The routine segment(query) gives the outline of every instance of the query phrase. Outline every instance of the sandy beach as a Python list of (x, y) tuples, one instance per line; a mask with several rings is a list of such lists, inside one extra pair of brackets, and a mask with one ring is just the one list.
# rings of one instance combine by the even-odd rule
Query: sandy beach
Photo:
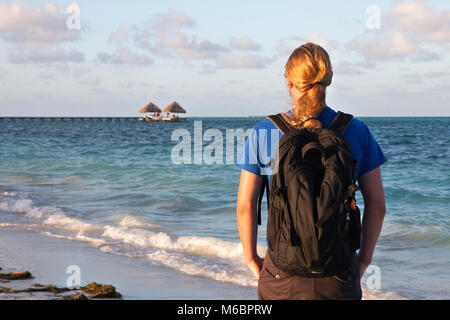
[[(122, 295), (124, 299), (226, 299), (256, 299), (256, 288), (235, 285), (173, 272), (173, 270), (160, 266), (149, 265), (146, 261), (140, 261), (134, 258), (126, 258), (102, 252), (85, 244), (63, 239), (55, 239), (43, 236), (38, 233), (7, 228), (2, 228), (0, 234), (0, 265), (3, 269), (2, 272), (17, 272), (28, 270), (35, 277), (31, 279), (10, 281), (6, 283), (0, 283), (0, 286), (16, 289), (24, 289), (36, 283), (44, 285), (52, 284), (61, 287), (65, 287), (68, 276), (66, 272), (68, 265), (78, 265), (81, 270), (81, 286), (85, 285), (91, 282), (95, 282), (113, 285)], [(0, 299), (55, 299), (54, 295), (50, 293), (26, 293), (14, 294), (0, 293)]]

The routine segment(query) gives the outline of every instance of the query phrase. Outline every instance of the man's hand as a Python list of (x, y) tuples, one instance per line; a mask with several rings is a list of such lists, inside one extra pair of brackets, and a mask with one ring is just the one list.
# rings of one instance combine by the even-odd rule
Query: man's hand
[(258, 257), (260, 256), (256, 256), (256, 258), (250, 261), (247, 265), (248, 268), (250, 269), (257, 279), (259, 279), (261, 272), (264, 260), (265, 259)]

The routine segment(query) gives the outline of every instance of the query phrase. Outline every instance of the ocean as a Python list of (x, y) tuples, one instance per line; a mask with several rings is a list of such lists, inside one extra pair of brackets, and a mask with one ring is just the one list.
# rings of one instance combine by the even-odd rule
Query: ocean
[[(231, 284), (244, 289), (255, 287), (255, 299), (257, 281), (243, 263), (235, 210), (240, 171), (230, 160), (236, 155), (237, 147), (231, 156), (225, 151), (227, 129), (250, 129), (261, 119), (254, 118), (189, 118), (186, 122), (170, 123), (148, 123), (129, 121), (76, 121), (54, 122), (25, 119), (21, 122), (8, 120), (0, 121), (0, 230), (20, 230), (56, 239), (82, 243), (88, 248), (120, 258), (147, 264), (149, 270), (162, 267), (168, 276), (180, 274), (216, 282), (217, 286)], [(398, 298), (419, 299), (448, 299), (450, 295), (450, 176), (448, 166), (450, 155), (449, 118), (361, 118), (368, 126), (389, 160), (381, 167), (387, 202), (386, 218), (373, 260), (373, 273), (363, 278), (364, 299)], [(262, 256), (266, 250), (265, 231), (267, 212), (263, 210), (263, 224), (258, 231), (258, 250)], [(184, 163), (176, 160), (181, 141), (185, 143)], [(216, 150), (202, 160), (202, 152), (211, 151), (210, 145), (221, 146), (222, 154)], [(358, 195), (358, 204), (363, 211), (362, 197)], [(219, 289), (213, 299), (222, 299)], [(376, 274), (378, 282), (372, 279)], [(187, 292), (183, 298), (190, 298)]]

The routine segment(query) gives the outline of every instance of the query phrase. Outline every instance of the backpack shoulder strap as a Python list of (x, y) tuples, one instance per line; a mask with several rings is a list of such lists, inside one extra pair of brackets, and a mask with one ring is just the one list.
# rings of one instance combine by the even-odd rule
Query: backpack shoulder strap
[[(328, 127), (328, 129), (330, 129), (334, 131), (341, 136), (346, 129), (349, 125), (353, 118), (354, 117), (350, 114), (346, 114), (342, 112), (338, 111), (334, 118)], [(355, 173), (358, 163), (358, 162), (355, 158), (353, 161), (353, 178), (352, 176), (353, 183), (357, 189), (358, 191), (359, 189), (357, 185), (356, 187), (356, 180)]]
[[(276, 127), (280, 130), (283, 135), (289, 131), (293, 128), (283, 117), (280, 112), (279, 114), (273, 115), (268, 116), (267, 118), (273, 122)], [(269, 190), (268, 177), (264, 175), (264, 180), (262, 188), (259, 195), (257, 207), (258, 224), (261, 225), (261, 207), (262, 199), (264, 195), (264, 191), (266, 191), (267, 206), (269, 207)]]
[(281, 132), (283, 135), (287, 132), (291, 130), (293, 127), (285, 120), (281, 114), (280, 112), (279, 114), (267, 116), (269, 117), (266, 118), (270, 119)]
[(262, 189), (260, 192), (258, 200), (257, 209), (258, 225), (262, 225), (261, 210), (261, 206), (264, 193), (264, 189), (266, 191), (267, 205), (268, 208), (269, 206), (269, 194), (268, 177), (266, 176), (263, 177), (264, 180), (263, 184)]
[(332, 130), (339, 134), (340, 135), (342, 135), (350, 123), (352, 121), (353, 117), (351, 114), (347, 114), (340, 111), (338, 111), (328, 127), (328, 129)]

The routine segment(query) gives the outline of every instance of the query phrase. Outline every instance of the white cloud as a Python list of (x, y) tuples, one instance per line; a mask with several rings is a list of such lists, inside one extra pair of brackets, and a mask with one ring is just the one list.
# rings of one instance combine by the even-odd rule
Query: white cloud
[(85, 57), (84, 54), (74, 49), (70, 48), (66, 50), (61, 48), (54, 49), (46, 48), (42, 48), (29, 51), (27, 50), (12, 52), (9, 55), (9, 62), (18, 64), (33, 63), (48, 63), (61, 62), (59, 63), (67, 62), (80, 63), (85, 61)]
[(170, 10), (164, 14), (154, 14), (151, 19), (151, 26), (158, 32), (166, 32), (170, 30), (184, 28), (191, 28), (196, 25), (195, 21), (188, 16), (184, 13), (179, 11), (174, 10)]
[(100, 77), (98, 77), (94, 75), (88, 75), (84, 77), (79, 81), (78, 82), (79, 84), (87, 86), (95, 86), (93, 87), (99, 86), (101, 82), (99, 78)]
[(258, 43), (246, 37), (243, 37), (239, 38), (231, 38), (229, 42), (231, 47), (232, 48), (237, 50), (248, 51), (257, 51), (261, 49), (261, 45)]
[(120, 44), (127, 41), (129, 37), (129, 33), (127, 27), (123, 25), (122, 25), (118, 27), (117, 30), (110, 34), (110, 35), (108, 38), (108, 42), (111, 43), (116, 44)]
[(437, 61), (441, 59), (441, 57), (438, 53), (434, 52), (429, 52), (423, 50), (412, 56), (411, 57), (411, 61), (414, 62), (424, 62)]
[(414, 1), (404, 1), (393, 6), (391, 10), (382, 17), (388, 26), (380, 31), (367, 33), (352, 40), (346, 46), (347, 49), (358, 52), (369, 60), (378, 61), (408, 57), (414, 62), (426, 62), (440, 59), (440, 55), (435, 52), (428, 52), (423, 49), (423, 44), (438, 43), (445, 45), (450, 41), (450, 10), (444, 10), (439, 12), (433, 7), (421, 0)]
[(421, 73), (406, 74), (402, 74), (402, 78), (403, 78), (405, 83), (412, 84), (421, 84), (424, 82), (424, 78), (427, 83), (434, 80), (445, 83), (450, 76), (450, 72), (436, 71), (431, 71), (427, 72)]
[(253, 69), (264, 68), (265, 66), (273, 61), (273, 59), (254, 54), (244, 53), (233, 53), (229, 54), (225, 54), (217, 60), (217, 68), (236, 69), (242, 69), (244, 68), (249, 69)]
[(375, 67), (375, 64), (371, 63), (373, 64), (368, 65), (364, 63), (355, 63), (341, 60), (333, 65), (333, 70), (334, 70), (336, 74), (343, 74), (347, 75), (358, 74), (362, 74), (364, 71), (364, 69), (370, 69)]
[(450, 72), (436, 71), (431, 71), (423, 73), (423, 75), (425, 78), (429, 78), (436, 79), (446, 78), (450, 77)]
[(57, 7), (50, 3), (45, 3), (42, 8), (29, 6), (21, 3), (20, 1), (14, 1), (9, 4), (4, 3), (0, 3), (0, 38), (6, 41), (16, 43), (27, 45), (33, 45), (52, 44), (75, 40), (79, 38), (81, 32), (69, 30), (66, 26), (67, 15), (59, 11)]
[(417, 84), (421, 84), (423, 83), (422, 78), (420, 74), (416, 73), (417, 74), (403, 74), (402, 77), (404, 79), (404, 83), (409, 84), (415, 85)]
[(141, 30), (134, 36), (137, 46), (148, 50), (154, 54), (166, 57), (179, 58), (184, 60), (211, 59), (217, 57), (222, 52), (229, 51), (225, 47), (207, 40), (202, 39), (194, 35), (188, 35), (181, 32), (172, 32), (164, 34), (151, 34), (150, 32)]
[(203, 66), (202, 64), (201, 71), (200, 69), (199, 74), (213, 74), (217, 73), (217, 72), (216, 68), (212, 65), (208, 64), (204, 64)]
[(119, 82), (119, 86), (123, 89), (130, 89), (136, 87), (137, 84), (136, 83), (134, 80), (129, 80), (131, 81)]
[(71, 72), (74, 78), (77, 79), (78, 79), (92, 72), (91, 68), (84, 66), (78, 66), (80, 67), (75, 67), (71, 70), (67, 68), (64, 69), (63, 72), (67, 73)]
[(109, 91), (104, 88), (100, 87), (98, 87), (94, 86), (89, 89), (90, 91), (95, 93), (98, 94), (104, 95), (105, 94), (109, 94)]
[(216, 58), (220, 53), (228, 51), (226, 47), (194, 35), (188, 35), (180, 29), (192, 28), (196, 25), (195, 21), (182, 12), (171, 10), (165, 14), (154, 14), (151, 19), (138, 26), (133, 26), (133, 38), (136, 46), (148, 50), (154, 54), (166, 57), (177, 58), (184, 60), (196, 60)]
[(401, 32), (397, 31), (381, 36), (369, 36), (357, 38), (349, 42), (346, 46), (347, 49), (358, 52), (368, 59), (373, 61), (386, 60), (393, 58), (404, 57), (408, 55), (417, 53), (421, 50), (416, 43), (410, 39), (409, 39)]
[(303, 43), (300, 37), (291, 37), (287, 38), (282, 38), (278, 43), (276, 49), (277, 53), (281, 56), (288, 56), (297, 48), (301, 45), (303, 44)]
[(132, 30), (132, 34), (133, 40), (135, 44), (137, 47), (153, 51), (155, 47), (156, 43), (155, 43), (157, 38), (156, 37), (150, 26), (149, 26), (145, 24), (143, 26), (139, 26), (135, 25), (131, 28)]
[(309, 35), (305, 37), (305, 42), (311, 42), (319, 45), (329, 52), (335, 49), (340, 45), (337, 41), (326, 38), (321, 35), (314, 33)]
[(295, 36), (281, 39), (278, 44), (276, 48), (278, 54), (282, 56), (289, 56), (295, 49), (308, 42), (311, 42), (319, 45), (329, 52), (335, 49), (340, 45), (336, 40), (329, 39), (319, 34), (314, 33), (308, 35), (304, 37)]
[(49, 68), (45, 68), (47, 69), (42, 70), (39, 75), (41, 79), (47, 80), (54, 79), (55, 79), (55, 75), (54, 71)]
[(410, 33), (416, 35), (420, 40), (428, 42), (450, 42), (450, 10), (444, 10), (439, 12), (434, 8), (424, 2), (419, 0), (410, 2), (404, 1), (394, 6), (388, 16), (401, 31)]
[(161, 49), (168, 51), (185, 60), (205, 59), (209, 59), (217, 57), (219, 53), (227, 51), (225, 47), (206, 40), (201, 39), (193, 35), (187, 35), (180, 33), (176, 33), (178, 34), (173, 34), (163, 39), (160, 39), (160, 43)]
[(119, 64), (127, 64), (139, 66), (145, 66), (153, 64), (153, 60), (147, 55), (135, 53), (127, 49), (121, 48), (112, 54), (107, 53), (103, 52), (98, 53), (97, 57), (100, 61), (104, 63)]
[(1, 69), (0, 69), (0, 79), (4, 78), (5, 76), (6, 78), (7, 72), (8, 71)]
[[(36, 64), (63, 63), (71, 62), (74, 63), (81, 63), (85, 61), (85, 55), (81, 52), (72, 48), (62, 48), (62, 44), (80, 39), (80, 34), (79, 30), (68, 30), (66, 23), (69, 15), (64, 11), (62, 11), (54, 4), (47, 2), (39, 6), (23, 4), (20, 0), (15, 0), (10, 3), (0, 3), (0, 39), (11, 44), (12, 49), (8, 54), (9, 62), (19, 64), (31, 63)], [(43, 78), (50, 77), (44, 71)]]

